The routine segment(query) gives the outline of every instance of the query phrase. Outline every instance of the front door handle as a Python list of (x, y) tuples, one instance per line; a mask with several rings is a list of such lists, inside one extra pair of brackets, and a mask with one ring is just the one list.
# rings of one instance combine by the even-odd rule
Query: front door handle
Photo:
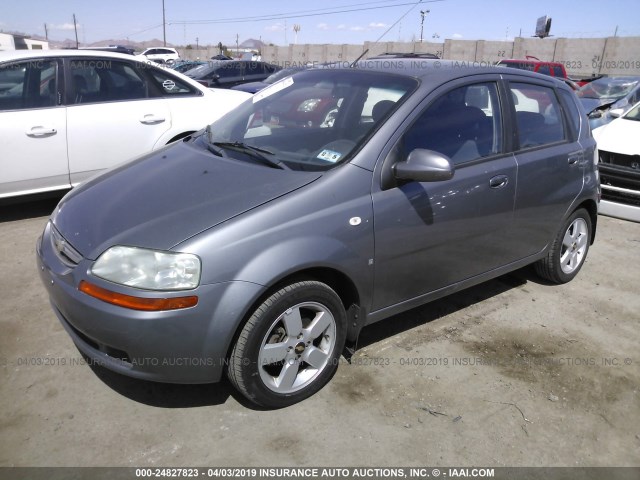
[(505, 175), (498, 175), (491, 178), (489, 183), (491, 188), (496, 189), (501, 188), (507, 185), (508, 183), (508, 177)]
[(149, 125), (152, 125), (164, 122), (166, 118), (158, 116), (154, 114), (146, 114), (140, 120), (141, 123)]
[(25, 132), (26, 135), (32, 137), (44, 137), (53, 135), (57, 134), (57, 129), (53, 128), (41, 126), (34, 126), (29, 130)]

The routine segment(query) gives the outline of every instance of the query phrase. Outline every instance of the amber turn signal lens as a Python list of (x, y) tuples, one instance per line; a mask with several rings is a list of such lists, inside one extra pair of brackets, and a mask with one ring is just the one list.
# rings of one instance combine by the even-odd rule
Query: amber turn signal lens
[(125, 308), (144, 311), (162, 311), (189, 308), (198, 304), (198, 296), (175, 297), (165, 298), (144, 298), (127, 295), (111, 291), (97, 286), (83, 280), (77, 288), (84, 293), (105, 302)]

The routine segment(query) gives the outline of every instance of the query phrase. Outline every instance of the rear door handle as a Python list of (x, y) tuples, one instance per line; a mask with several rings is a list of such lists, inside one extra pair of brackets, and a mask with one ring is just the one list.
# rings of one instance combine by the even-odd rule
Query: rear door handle
[(578, 163), (583, 157), (582, 152), (573, 152), (575, 153), (570, 153), (568, 157), (568, 164), (571, 165)]
[(140, 120), (141, 123), (149, 125), (152, 125), (164, 122), (166, 118), (158, 116), (154, 114), (146, 114)]
[(29, 130), (25, 132), (27, 136), (34, 137), (42, 137), (49, 136), (57, 134), (57, 129), (53, 128), (41, 126), (34, 126)]
[(502, 188), (508, 184), (508, 177), (505, 175), (498, 175), (490, 179), (490, 187), (494, 189)]

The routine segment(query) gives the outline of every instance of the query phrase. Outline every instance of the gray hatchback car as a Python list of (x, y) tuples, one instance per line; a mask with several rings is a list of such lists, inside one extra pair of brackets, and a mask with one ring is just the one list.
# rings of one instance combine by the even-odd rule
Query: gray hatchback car
[(331, 379), (345, 346), (353, 345), (364, 326), (535, 262), (539, 275), (554, 283), (568, 282), (579, 272), (594, 239), (599, 195), (596, 147), (583, 110), (569, 88), (547, 76), (501, 68), (474, 68), (460, 62), (409, 60), (362, 61), (355, 66), (306, 70), (275, 83), (199, 133), (111, 170), (73, 190), (58, 204), (37, 244), (38, 266), (56, 315), (79, 349), (90, 358), (117, 372), (142, 379), (178, 383), (216, 383), (226, 373), (233, 385), (253, 403), (268, 407), (284, 407), (312, 395)]

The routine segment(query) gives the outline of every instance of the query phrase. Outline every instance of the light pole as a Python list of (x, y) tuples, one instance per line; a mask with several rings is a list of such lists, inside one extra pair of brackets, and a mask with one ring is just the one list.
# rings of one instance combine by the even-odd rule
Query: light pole
[(164, 0), (162, 0), (162, 4), (163, 24), (163, 43), (166, 48), (166, 29), (165, 10), (165, 4)]
[(422, 10), (420, 11), (421, 17), (421, 28), (420, 41), (422, 44), (423, 40), (423, 30), (425, 15), (429, 13), (431, 11), (429, 10)]
[(298, 24), (294, 24), (293, 29), (293, 30), (295, 33), (295, 37), (294, 44), (298, 45), (297, 44), (298, 33), (301, 29), (301, 26)]

